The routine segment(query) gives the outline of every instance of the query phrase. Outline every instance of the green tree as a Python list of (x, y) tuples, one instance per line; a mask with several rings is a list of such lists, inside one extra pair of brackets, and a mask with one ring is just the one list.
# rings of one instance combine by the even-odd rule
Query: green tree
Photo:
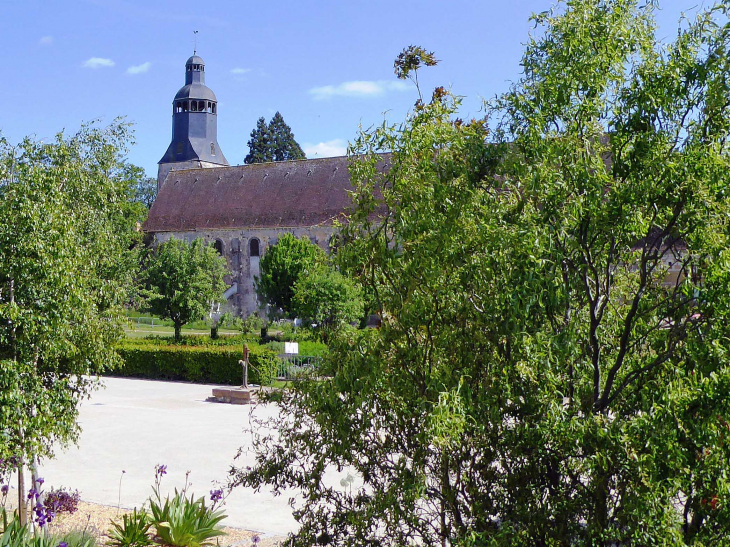
[[(730, 534), (729, 432), (730, 348), (729, 172), (730, 89), (726, 3), (722, 3), (683, 25), (672, 43), (656, 43), (652, 4), (629, 0), (573, 0), (534, 18), (539, 30), (525, 48), (523, 78), (489, 107), (489, 118), (465, 123), (455, 117), (460, 101), (441, 91), (400, 128), (382, 127), (359, 137), (351, 167), (355, 203), (337, 257), (376, 296), (383, 327), (332, 341), (325, 378), (300, 382), (283, 401), (276, 437), (260, 438), (256, 466), (238, 471), (236, 482), (251, 487), (296, 488), (304, 491), (298, 530), (288, 545), (722, 545)], [(334, 489), (324, 475), (332, 469), (352, 469), (364, 486), (349, 493)], [(381, 172), (376, 151), (393, 150), (388, 172)]]
[(268, 129), (272, 145), (273, 161), (285, 161), (307, 159), (302, 149), (295, 139), (290, 127), (284, 120), (281, 114), (277, 111), (269, 123)]
[(281, 309), (288, 314), (293, 313), (292, 300), (294, 293), (294, 286), (302, 274), (325, 262), (326, 256), (323, 250), (303, 236), (300, 240), (290, 233), (284, 233), (280, 238), (277, 243), (269, 248), (260, 260), (260, 275), (255, 278), (257, 291), (262, 302), (269, 305), (276, 310)]
[(181, 340), (181, 327), (192, 321), (204, 319), (215, 302), (219, 303), (226, 288), (224, 277), (228, 272), (226, 261), (212, 246), (205, 245), (201, 239), (196, 239), (191, 244), (183, 240), (172, 238), (157, 246), (150, 258), (144, 273), (147, 288), (144, 292), (149, 310), (163, 318), (168, 318), (173, 321), (175, 330), (175, 340)]
[(148, 177), (143, 169), (132, 165), (127, 165), (127, 176), (128, 180), (133, 181), (133, 195), (132, 202), (141, 204), (147, 211), (151, 208), (157, 196), (157, 179), (152, 177)]
[(15, 147), (0, 139), (0, 460), (12, 459), (18, 471), (21, 518), (25, 519), (24, 468), (35, 468), (40, 459), (52, 457), (56, 446), (65, 446), (79, 438), (78, 405), (98, 385), (95, 376), (120, 363), (113, 346), (122, 334), (123, 307), (133, 296), (133, 280), (137, 272), (140, 210), (130, 205), (135, 186), (123, 157), (130, 138), (128, 126), (118, 120), (104, 129), (87, 124), (71, 138), (59, 133), (52, 142), (45, 143), (26, 138)]
[(245, 164), (306, 159), (304, 152), (295, 139), (290, 127), (286, 123), (278, 110), (267, 125), (263, 117), (258, 119), (256, 127), (251, 134), (251, 138), (248, 143), (249, 153), (244, 160)]
[(331, 267), (322, 266), (305, 273), (295, 282), (292, 303), (293, 312), (298, 316), (316, 324), (327, 332), (336, 330), (341, 326), (361, 319), (364, 313), (363, 300), (359, 287), (350, 279)]
[(248, 142), (249, 152), (244, 161), (245, 164), (261, 163), (274, 161), (274, 156), (272, 138), (269, 128), (266, 123), (265, 119), (262, 117), (258, 119), (256, 127), (251, 133), (251, 137)]

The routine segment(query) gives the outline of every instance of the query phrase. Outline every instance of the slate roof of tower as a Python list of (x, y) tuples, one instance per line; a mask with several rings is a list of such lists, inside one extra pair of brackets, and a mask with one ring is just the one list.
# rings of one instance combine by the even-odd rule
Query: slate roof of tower
[[(318, 225), (331, 225), (335, 219), (351, 206), (351, 199), (348, 193), (352, 188), (349, 177), (347, 156), (286, 162), (265, 163), (239, 166), (171, 171), (162, 185), (144, 226), (145, 231), (152, 232), (242, 228), (308, 227)], [(387, 168), (389, 157), (384, 154), (382, 167)]]

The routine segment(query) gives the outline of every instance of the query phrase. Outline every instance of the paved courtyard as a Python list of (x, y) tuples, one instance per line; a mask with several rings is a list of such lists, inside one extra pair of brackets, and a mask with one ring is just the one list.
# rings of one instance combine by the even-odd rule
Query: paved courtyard
[[(83, 429), (78, 446), (57, 453), (56, 459), (44, 462), (41, 473), (48, 487), (67, 486), (80, 491), (83, 501), (117, 506), (120, 478), (124, 469), (121, 487), (121, 506), (129, 508), (141, 506), (150, 494), (156, 464), (166, 464), (168, 471), (162, 483), (162, 493), (184, 486), (186, 471), (191, 470), (192, 493), (207, 496), (217, 480), (224, 485), (230, 467), (239, 448), (251, 445), (251, 435), (243, 433), (252, 413), (260, 417), (270, 416), (278, 411), (275, 405), (234, 405), (206, 402), (213, 386), (116, 378), (105, 378), (105, 387), (81, 405), (79, 421)], [(287, 501), (292, 494), (275, 497), (268, 491), (257, 492), (239, 487), (227, 498), (226, 509), (229, 517), (223, 524), (256, 531), (266, 535), (282, 535), (297, 528)], [(245, 451), (235, 465), (251, 465), (254, 461), (253, 454)], [(336, 485), (340, 480), (336, 474), (330, 478)]]

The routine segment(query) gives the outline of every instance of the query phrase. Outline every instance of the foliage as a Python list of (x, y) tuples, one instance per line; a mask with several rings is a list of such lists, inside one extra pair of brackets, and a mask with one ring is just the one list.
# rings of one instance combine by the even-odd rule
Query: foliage
[(106, 544), (116, 547), (145, 547), (153, 543), (149, 535), (152, 522), (148, 514), (143, 510), (137, 511), (136, 506), (132, 513), (123, 515), (121, 523), (112, 521), (112, 525), (107, 534), (109, 540)]
[(255, 279), (257, 291), (261, 300), (276, 310), (281, 309), (287, 314), (293, 313), (292, 302), (295, 284), (302, 274), (324, 263), (326, 259), (324, 251), (305, 237), (297, 238), (289, 233), (283, 233), (275, 245), (269, 247), (260, 261), (260, 275)]
[(191, 244), (183, 240), (172, 238), (159, 245), (149, 259), (144, 274), (147, 289), (143, 291), (150, 311), (164, 319), (168, 318), (172, 320), (175, 328), (175, 339), (180, 340), (182, 326), (190, 321), (203, 319), (210, 310), (214, 302), (219, 302), (226, 287), (223, 277), (228, 273), (226, 259), (220, 256), (212, 246), (205, 245), (201, 239), (196, 239)]
[(292, 305), (295, 314), (328, 331), (336, 329), (342, 325), (358, 321), (364, 315), (363, 300), (359, 287), (350, 279), (331, 267), (324, 266), (310, 271), (299, 277), (294, 286), (294, 294)]
[(263, 163), (273, 161), (272, 138), (264, 117), (260, 117), (257, 121), (256, 127), (251, 133), (251, 137), (248, 142), (249, 152), (244, 160), (244, 164)]
[(51, 536), (51, 545), (54, 547), (63, 547), (63, 543), (67, 547), (96, 547), (97, 541), (94, 535), (90, 531), (84, 530), (73, 530), (61, 536)]
[(131, 197), (131, 201), (142, 206), (145, 210), (149, 210), (154, 202), (157, 194), (157, 179), (152, 177), (148, 177), (143, 169), (139, 167), (128, 164), (126, 166), (126, 178), (132, 182), (132, 188), (133, 192)]
[(200, 547), (213, 544), (212, 539), (225, 534), (219, 523), (227, 517), (222, 509), (216, 509), (216, 505), (222, 500), (222, 491), (211, 492), (211, 496), (216, 498), (211, 506), (206, 506), (204, 497), (195, 498), (192, 494), (187, 498), (187, 481), (185, 487), (180, 493), (176, 488), (173, 498), (167, 496), (163, 502), (160, 492), (160, 483), (162, 476), (166, 473), (167, 465), (156, 467), (156, 480), (153, 488), (154, 494), (149, 500), (151, 520), (163, 545), (178, 547)]
[(213, 511), (205, 505), (204, 497), (195, 499), (193, 495), (188, 497), (176, 491), (171, 500), (168, 496), (164, 501), (150, 499), (150, 506), (152, 517), (152, 521), (163, 544), (178, 547), (200, 547), (206, 545), (213, 545), (211, 539), (225, 534), (218, 523), (225, 518), (225, 513), (221, 510)]
[(239, 331), (244, 334), (258, 333), (265, 323), (263, 319), (254, 314), (252, 314), (243, 319), (232, 315), (229, 311), (220, 318), (219, 324), (221, 327)]
[(93, 376), (120, 362), (112, 346), (122, 334), (122, 306), (132, 298), (138, 260), (137, 245), (142, 237), (136, 226), (144, 217), (141, 208), (131, 203), (134, 181), (128, 178), (129, 167), (122, 158), (131, 136), (127, 125), (117, 120), (105, 129), (88, 124), (70, 138), (59, 133), (54, 140), (46, 143), (27, 138), (15, 146), (0, 138), (0, 459), (15, 455), (19, 471), (34, 459), (51, 457), (55, 446), (64, 446), (78, 437), (77, 406), (97, 386)]
[[(242, 357), (242, 345), (215, 345), (187, 346), (179, 344), (172, 344), (164, 340), (137, 339), (124, 341), (116, 348), (125, 364), (113, 373), (119, 376), (154, 379), (230, 385), (242, 385), (242, 370), (238, 362)], [(249, 343), (249, 382), (268, 386), (276, 375), (276, 353), (272, 350)]]
[(271, 141), (273, 161), (288, 161), (306, 159), (304, 152), (295, 139), (290, 127), (284, 120), (281, 114), (277, 111), (270, 121), (268, 129)]
[(436, 66), (439, 61), (435, 57), (434, 52), (429, 52), (422, 47), (411, 45), (406, 48), (399, 54), (394, 63), (394, 71), (397, 77), (404, 80), (408, 78), (412, 80), (416, 86), (420, 97), (422, 101), (421, 93), (418, 81), (418, 69), (424, 66)]
[[(323, 342), (303, 341), (298, 341), (299, 355), (306, 356), (323, 357), (327, 351), (327, 347)], [(284, 342), (276, 341), (272, 341), (265, 344), (263, 347), (270, 349), (277, 354), (283, 354), (285, 349)]]
[(96, 543), (94, 536), (87, 532), (72, 531), (62, 535), (49, 534), (46, 530), (36, 529), (35, 534), (26, 524), (22, 524), (16, 513), (10, 520), (6, 511), (3, 507), (0, 511), (2, 524), (0, 531), (0, 546), (7, 547), (95, 547)]
[[(237, 482), (246, 486), (303, 489), (305, 499), (297, 514), (300, 527), (288, 545), (723, 545), (730, 533), (729, 432), (730, 347), (729, 171), (730, 90), (726, 4), (683, 24), (672, 44), (655, 43), (652, 4), (626, 0), (574, 0), (535, 18), (539, 28), (523, 56), (524, 77), (489, 107), (487, 119), (465, 123), (455, 117), (459, 100), (441, 91), (400, 128), (384, 126), (360, 135), (351, 167), (355, 203), (337, 259), (374, 292), (382, 320), (381, 328), (338, 336), (330, 344), (329, 381), (300, 381), (282, 401), (282, 417), (257, 442), (257, 465), (238, 471)], [(324, 475), (332, 468), (350, 468), (364, 483), (351, 494), (331, 488)], [(381, 149), (393, 150), (388, 172), (378, 170)]]
[(77, 511), (80, 498), (80, 494), (78, 490), (73, 491), (62, 488), (56, 489), (53, 488), (42, 497), (43, 503), (46, 509), (56, 515), (63, 513), (73, 514)]
[(306, 159), (304, 152), (295, 139), (290, 127), (286, 123), (278, 110), (267, 125), (263, 117), (259, 118), (248, 142), (249, 152), (244, 160), (245, 164)]

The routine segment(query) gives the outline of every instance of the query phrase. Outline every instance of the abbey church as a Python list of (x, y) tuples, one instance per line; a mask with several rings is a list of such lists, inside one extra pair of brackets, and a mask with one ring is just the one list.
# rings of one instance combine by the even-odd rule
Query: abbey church
[(172, 106), (172, 140), (159, 163), (158, 176), (158, 194), (143, 228), (159, 243), (173, 237), (190, 241), (201, 238), (213, 245), (228, 262), (231, 274), (226, 280), (229, 286), (225, 294), (227, 308), (239, 315), (246, 316), (257, 311), (259, 307), (253, 279), (259, 272), (259, 259), (270, 245), (275, 244), (282, 233), (289, 232), (298, 237), (304, 236), (327, 251), (334, 231), (334, 221), (350, 204), (350, 184), (347, 157), (340, 157), (235, 166), (229, 165), (217, 140), (217, 121), (219, 113), (215, 94), (205, 83), (205, 64), (201, 57), (194, 55), (185, 63), (185, 84), (175, 95)]

